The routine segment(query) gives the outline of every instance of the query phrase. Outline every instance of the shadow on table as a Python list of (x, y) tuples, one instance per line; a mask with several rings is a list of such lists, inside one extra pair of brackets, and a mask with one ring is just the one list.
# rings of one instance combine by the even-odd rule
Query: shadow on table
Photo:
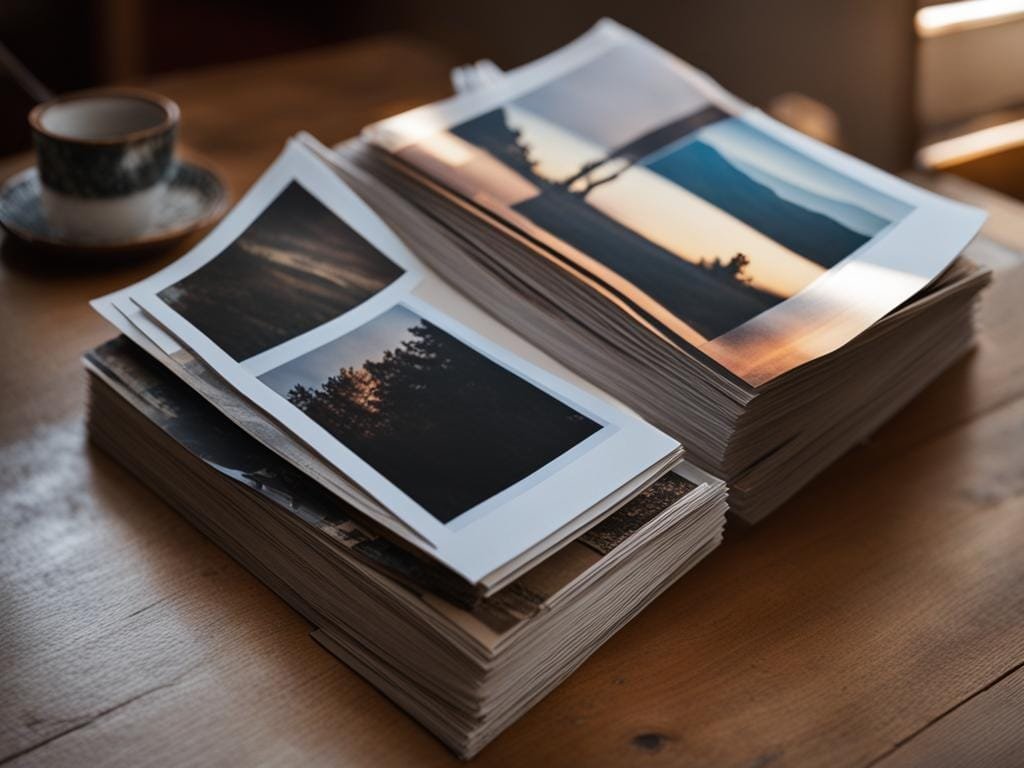
[(4, 233), (0, 236), (0, 261), (9, 269), (25, 275), (43, 278), (54, 278), (85, 275), (94, 275), (149, 264), (154, 271), (168, 261), (191, 248), (205, 232), (192, 236), (182, 243), (133, 251), (74, 251), (69, 249), (32, 245)]

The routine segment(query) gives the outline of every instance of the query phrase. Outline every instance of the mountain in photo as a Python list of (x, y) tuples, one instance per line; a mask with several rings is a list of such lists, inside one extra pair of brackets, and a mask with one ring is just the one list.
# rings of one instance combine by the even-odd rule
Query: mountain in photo
[[(833, 266), (868, 241), (869, 237), (845, 226), (835, 219), (786, 199), (738, 168), (711, 146), (697, 139), (657, 159), (646, 167), (720, 208), (778, 243), (826, 268)], [(816, 202), (816, 207), (827, 207), (822, 199)]]
[(822, 195), (785, 180), (753, 164), (744, 162), (735, 158), (727, 158), (735, 167), (754, 180), (773, 190), (778, 196), (794, 204), (829, 217), (849, 229), (871, 239), (890, 223), (888, 220), (856, 204)]

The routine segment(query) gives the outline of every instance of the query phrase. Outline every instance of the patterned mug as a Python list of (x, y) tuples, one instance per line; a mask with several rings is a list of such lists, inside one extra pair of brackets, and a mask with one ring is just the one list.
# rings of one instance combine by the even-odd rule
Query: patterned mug
[(174, 168), (174, 150), (179, 119), (178, 105), (163, 96), (133, 88), (97, 88), (63, 95), (33, 108), (29, 116), (38, 163), (43, 208), (50, 226), (62, 236), (89, 241), (125, 241), (143, 234), (151, 224)]

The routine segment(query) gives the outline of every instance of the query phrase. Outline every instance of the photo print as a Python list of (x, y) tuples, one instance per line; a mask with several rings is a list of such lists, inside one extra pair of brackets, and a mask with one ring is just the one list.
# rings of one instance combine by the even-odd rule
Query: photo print
[(158, 292), (156, 296), (238, 362), (248, 359), (342, 315), (383, 290), (403, 275), (404, 270), (367, 241), (297, 181), (290, 181), (240, 235), (205, 264)]
[(398, 304), (353, 330), (260, 376), (260, 380), (344, 445), (443, 524), (537, 472), (600, 430), (603, 425), (463, 342), (408, 307)]
[(911, 212), (912, 207), (813, 159), (714, 104), (677, 69), (665, 66), (662, 52), (647, 46), (619, 45), (543, 85), (399, 151), (397, 155), (433, 174), (451, 188), (544, 235), (541, 239), (561, 254), (619, 278), (612, 285), (623, 299), (657, 325), (697, 346), (716, 338), (792, 296)]

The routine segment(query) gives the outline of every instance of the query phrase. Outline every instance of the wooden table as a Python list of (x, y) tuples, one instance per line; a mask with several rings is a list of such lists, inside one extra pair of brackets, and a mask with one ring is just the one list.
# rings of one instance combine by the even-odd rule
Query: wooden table
[[(890, 424), (751, 533), (732, 540), (609, 642), (586, 665), (482, 754), (476, 764), (758, 766), (781, 765), (878, 766), (993, 763), (1019, 765), (1024, 753), (1024, 393), (1024, 270), (1003, 269), (985, 300), (983, 344)], [(440, 744), (307, 636), (309, 625), (112, 461), (87, 444), (83, 428), (84, 379), (78, 355), (112, 334), (85, 300), (143, 277), (174, 255), (101, 273), (39, 273), (8, 257), (0, 267), (0, 499), (0, 765), (456, 764)], [(344, 48), (169, 77), (150, 84), (181, 102), (186, 143), (220, 162), (237, 193), (257, 177), (290, 133), (305, 127), (326, 141), (341, 140), (370, 120), (445, 94), (448, 57), (406, 39), (382, 39)]]

